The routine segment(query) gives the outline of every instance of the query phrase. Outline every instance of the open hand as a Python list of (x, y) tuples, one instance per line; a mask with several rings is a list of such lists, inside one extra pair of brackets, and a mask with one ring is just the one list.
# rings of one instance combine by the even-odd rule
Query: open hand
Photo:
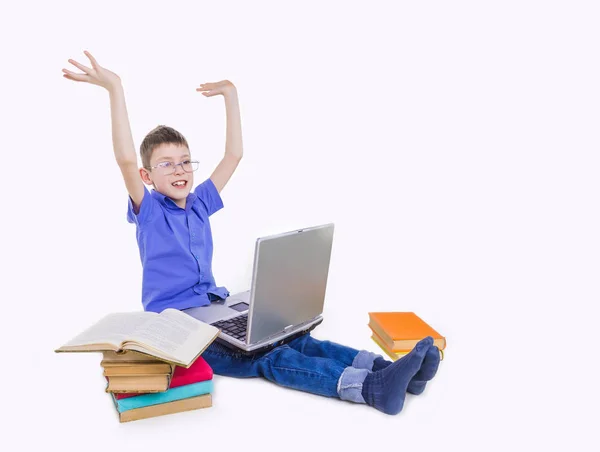
[(236, 90), (235, 86), (228, 80), (223, 80), (218, 82), (201, 84), (199, 88), (196, 89), (196, 91), (202, 92), (203, 96), (210, 97), (217, 95), (221, 95), (226, 96), (235, 92)]
[(66, 69), (63, 69), (63, 76), (68, 79), (81, 82), (85, 82), (104, 87), (108, 90), (120, 85), (121, 81), (119, 76), (111, 71), (100, 66), (92, 55), (88, 52), (84, 50), (84, 54), (90, 59), (92, 69), (71, 59), (67, 61), (72, 64), (84, 72), (83, 74), (72, 72)]

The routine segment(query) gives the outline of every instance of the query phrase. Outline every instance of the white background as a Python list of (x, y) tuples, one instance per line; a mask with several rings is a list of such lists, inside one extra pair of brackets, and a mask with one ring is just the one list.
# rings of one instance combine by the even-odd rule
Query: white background
[[(374, 450), (383, 447), (403, 451), (539, 449), (593, 449), (597, 436), (590, 433), (597, 413), (597, 318), (599, 257), (598, 164), (600, 5), (591, 1), (304, 2), (21, 2), (2, 7), (0, 32), (2, 69), (2, 342), (3, 440), (20, 450), (53, 446), (66, 450), (180, 449), (213, 450), (223, 441), (229, 450)], [(149, 130), (162, 123), (182, 131), (200, 164), (196, 183), (208, 177), (224, 153), (225, 116), (223, 98), (205, 98), (194, 90), (200, 83), (228, 79), (237, 86), (242, 116), (244, 159), (222, 195), (226, 207), (211, 218), (215, 241), (214, 272), (217, 282), (233, 292), (248, 289), (255, 238), (332, 221), (336, 227), (323, 323), (313, 335), (376, 352), (367, 327), (368, 311), (415, 311), (449, 339), (445, 360), (422, 396), (409, 396), (402, 414), (389, 417), (369, 407), (285, 389), (261, 379), (241, 380), (216, 377), (213, 408), (120, 425), (104, 385), (97, 355), (56, 354), (52, 351), (107, 313), (141, 310), (141, 269), (133, 225), (126, 222), (126, 192), (113, 157), (108, 96), (104, 89), (62, 78), (69, 57), (88, 65), (83, 49), (122, 77), (136, 148)]]

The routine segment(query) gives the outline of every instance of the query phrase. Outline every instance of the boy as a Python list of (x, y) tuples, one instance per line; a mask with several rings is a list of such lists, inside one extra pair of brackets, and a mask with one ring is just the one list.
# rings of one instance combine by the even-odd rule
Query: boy
[[(214, 300), (226, 298), (229, 294), (226, 288), (216, 286), (211, 267), (213, 247), (209, 216), (224, 207), (220, 195), (243, 156), (240, 114), (236, 87), (228, 80), (202, 84), (197, 90), (207, 97), (222, 95), (225, 100), (227, 121), (225, 155), (212, 174), (192, 192), (193, 173), (199, 165), (192, 157), (186, 139), (171, 127), (158, 126), (145, 137), (140, 148), (142, 168), (138, 168), (121, 81), (116, 74), (100, 66), (88, 51), (91, 68), (72, 60), (67, 60), (84, 72), (79, 74), (63, 69), (64, 77), (101, 86), (109, 92), (114, 153), (129, 194), (128, 221), (135, 224), (143, 271), (142, 301), (145, 310), (159, 312), (168, 307), (180, 309), (207, 305)], [(424, 339), (406, 356), (393, 363), (385, 360), (380, 356), (365, 350), (360, 351), (328, 341), (317, 341), (308, 333), (288, 343), (250, 357), (235, 352), (215, 342), (202, 355), (216, 374), (238, 377), (262, 376), (280, 385), (313, 393), (370, 405), (387, 414), (398, 414), (402, 409), (406, 392), (419, 395), (438, 370), (440, 355), (430, 336)], [(151, 194), (143, 184), (154, 186)]]

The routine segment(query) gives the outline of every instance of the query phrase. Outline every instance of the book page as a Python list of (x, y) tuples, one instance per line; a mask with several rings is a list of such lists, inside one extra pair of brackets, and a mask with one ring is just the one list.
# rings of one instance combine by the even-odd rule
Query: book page
[(209, 345), (216, 336), (219, 330), (215, 327), (202, 322), (176, 309), (166, 309), (151, 321), (139, 328), (131, 335), (131, 339), (155, 349), (179, 362), (190, 363), (205, 347)]
[(70, 346), (86, 345), (108, 343), (113, 344), (120, 347), (121, 343), (130, 337), (136, 329), (159, 315), (155, 313), (145, 312), (133, 312), (129, 313), (119, 313), (109, 314), (65, 344), (63, 347)]

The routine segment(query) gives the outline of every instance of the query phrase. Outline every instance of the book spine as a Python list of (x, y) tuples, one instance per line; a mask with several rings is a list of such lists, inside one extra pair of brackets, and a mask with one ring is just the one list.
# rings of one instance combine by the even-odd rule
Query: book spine
[(200, 382), (213, 379), (212, 369), (208, 370), (197, 375), (188, 374), (180, 375), (174, 375), (171, 381), (171, 388)]
[(202, 382), (173, 388), (161, 393), (146, 394), (118, 400), (115, 398), (117, 405), (117, 411), (122, 412), (143, 407), (165, 403), (197, 396), (212, 393), (213, 389), (213, 384), (212, 380)]
[(394, 348), (394, 342), (392, 338), (375, 322), (371, 322), (368, 326), (370, 327), (373, 332), (377, 335), (383, 344), (391, 350)]
[(119, 418), (120, 422), (126, 422), (154, 417), (199, 409), (202, 408), (207, 408), (212, 406), (212, 398), (211, 394), (206, 394), (200, 396), (157, 405), (140, 408), (119, 413)]
[[(203, 382), (208, 380), (212, 380), (213, 376), (212, 369), (208, 369), (208, 370), (199, 374), (193, 375), (186, 374), (182, 376), (183, 375), (175, 375), (173, 376), (169, 386), (170, 389), (191, 384)], [(141, 394), (138, 392), (132, 392), (128, 393), (119, 393), (118, 398), (121, 399), (121, 398), (134, 397)]]
[(171, 380), (170, 381), (171, 376), (166, 374), (166, 379), (165, 384), (158, 385), (154, 384), (149, 385), (144, 383), (137, 383), (135, 388), (127, 387), (121, 386), (119, 382), (115, 382), (115, 378), (124, 378), (128, 379), (128, 377), (109, 377), (105, 376), (107, 381), (107, 385), (104, 392), (111, 393), (156, 393), (168, 391)]
[(143, 369), (137, 369), (127, 370), (116, 368), (104, 368), (103, 372), (103, 376), (108, 377), (116, 377), (120, 376), (125, 377), (141, 377), (146, 376), (165, 375), (171, 375), (168, 371), (161, 370)]
[(371, 338), (379, 347), (386, 354), (394, 361), (395, 361), (400, 357), (404, 355), (398, 355), (392, 352), (385, 347), (376, 336), (376, 332), (372, 334)]

